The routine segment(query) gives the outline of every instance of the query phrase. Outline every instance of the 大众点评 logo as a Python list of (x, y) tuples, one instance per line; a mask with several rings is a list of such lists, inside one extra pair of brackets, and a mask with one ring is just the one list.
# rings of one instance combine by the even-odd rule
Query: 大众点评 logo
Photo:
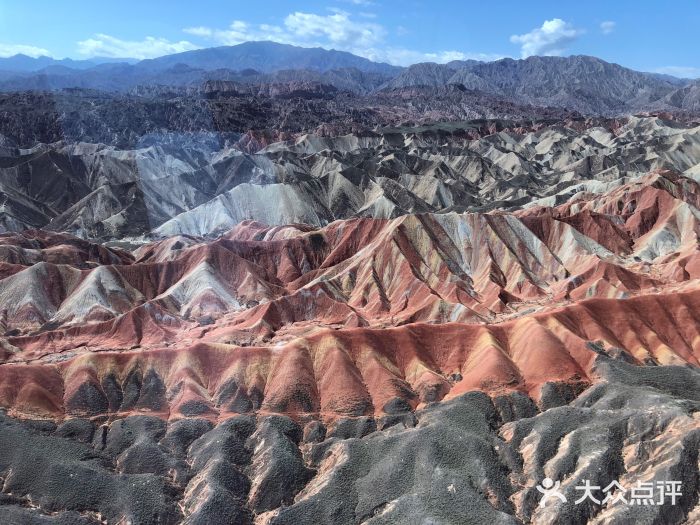
[[(630, 505), (663, 505), (668, 502), (675, 506), (677, 498), (682, 497), (680, 481), (649, 481), (645, 482), (639, 481), (633, 486), (628, 489), (615, 479), (604, 487), (600, 485), (593, 485), (590, 480), (582, 480), (583, 485), (577, 485), (573, 488), (582, 494), (573, 501), (577, 505), (589, 501), (599, 505), (620, 503)], [(539, 507), (545, 507), (549, 500), (556, 499), (563, 503), (567, 503), (567, 497), (560, 489), (561, 485), (560, 481), (555, 481), (548, 477), (535, 487), (542, 495), (539, 503)]]

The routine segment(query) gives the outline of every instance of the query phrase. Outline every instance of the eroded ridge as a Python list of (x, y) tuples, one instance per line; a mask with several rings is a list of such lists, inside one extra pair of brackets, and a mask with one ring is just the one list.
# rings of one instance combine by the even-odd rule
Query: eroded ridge
[(154, 411), (164, 417), (199, 414), (214, 420), (228, 413), (266, 412), (315, 414), (327, 421), (344, 416), (380, 415), (396, 403), (413, 408), (476, 388), (493, 394), (517, 390), (539, 401), (545, 382), (584, 386), (592, 382), (591, 367), (597, 353), (621, 356), (636, 364), (698, 365), (698, 227), (700, 189), (693, 178), (663, 171), (600, 188), (586, 186), (516, 212), (405, 215), (392, 220), (360, 219), (337, 221), (321, 229), (300, 225), (272, 227), (246, 221), (214, 241), (182, 235), (141, 245), (133, 253), (58, 234), (36, 231), (0, 236), (3, 274), (0, 284), (3, 362), (0, 366), (0, 403), (16, 415), (51, 417)]

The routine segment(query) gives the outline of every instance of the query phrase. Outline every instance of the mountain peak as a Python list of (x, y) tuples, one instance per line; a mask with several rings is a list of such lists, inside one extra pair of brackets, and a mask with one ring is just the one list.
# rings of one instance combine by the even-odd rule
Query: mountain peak
[(378, 63), (345, 51), (331, 50), (318, 47), (308, 48), (268, 41), (248, 41), (241, 44), (194, 50), (142, 61), (136, 66), (142, 69), (157, 70), (166, 69), (177, 63), (182, 63), (192, 67), (206, 70), (227, 69), (238, 71), (248, 69), (253, 69), (266, 73), (290, 69), (302, 69), (322, 71), (352, 67), (367, 72), (397, 73), (401, 68), (383, 63)]

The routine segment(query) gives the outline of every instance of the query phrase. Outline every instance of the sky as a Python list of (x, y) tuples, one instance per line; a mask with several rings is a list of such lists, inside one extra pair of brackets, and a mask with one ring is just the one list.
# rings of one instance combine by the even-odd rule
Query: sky
[(93, 0), (0, 0), (0, 57), (21, 53), (33, 56), (48, 55), (56, 58), (125, 57), (141, 59), (206, 47), (237, 44), (249, 40), (270, 40), (302, 46), (344, 50), (378, 61), (401, 65), (427, 61), (442, 62), (457, 59), (495, 60), (503, 57), (522, 58), (533, 55), (591, 55), (635, 69), (695, 78), (700, 76), (700, 46), (697, 35), (700, 24), (700, 0), (675, 0), (672, 5), (652, 0), (562, 1), (355, 0), (259, 1), (209, 0), (122, 0), (118, 2), (97, 2)]

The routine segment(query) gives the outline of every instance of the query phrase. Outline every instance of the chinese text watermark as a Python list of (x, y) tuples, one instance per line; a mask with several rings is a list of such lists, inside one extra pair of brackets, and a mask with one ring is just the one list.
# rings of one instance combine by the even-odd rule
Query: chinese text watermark
[[(589, 501), (599, 505), (612, 504), (639, 505), (663, 505), (667, 503), (675, 506), (677, 498), (682, 496), (680, 481), (649, 481), (645, 482), (639, 481), (634, 485), (628, 488), (624, 487), (620, 482), (614, 480), (604, 487), (600, 485), (593, 485), (590, 480), (582, 480), (582, 484), (573, 487), (581, 495), (573, 501), (577, 505)], [(567, 497), (560, 490), (561, 485), (560, 481), (555, 481), (547, 477), (536, 488), (542, 495), (539, 503), (539, 507), (545, 507), (549, 500), (557, 499), (563, 503), (567, 503)]]

